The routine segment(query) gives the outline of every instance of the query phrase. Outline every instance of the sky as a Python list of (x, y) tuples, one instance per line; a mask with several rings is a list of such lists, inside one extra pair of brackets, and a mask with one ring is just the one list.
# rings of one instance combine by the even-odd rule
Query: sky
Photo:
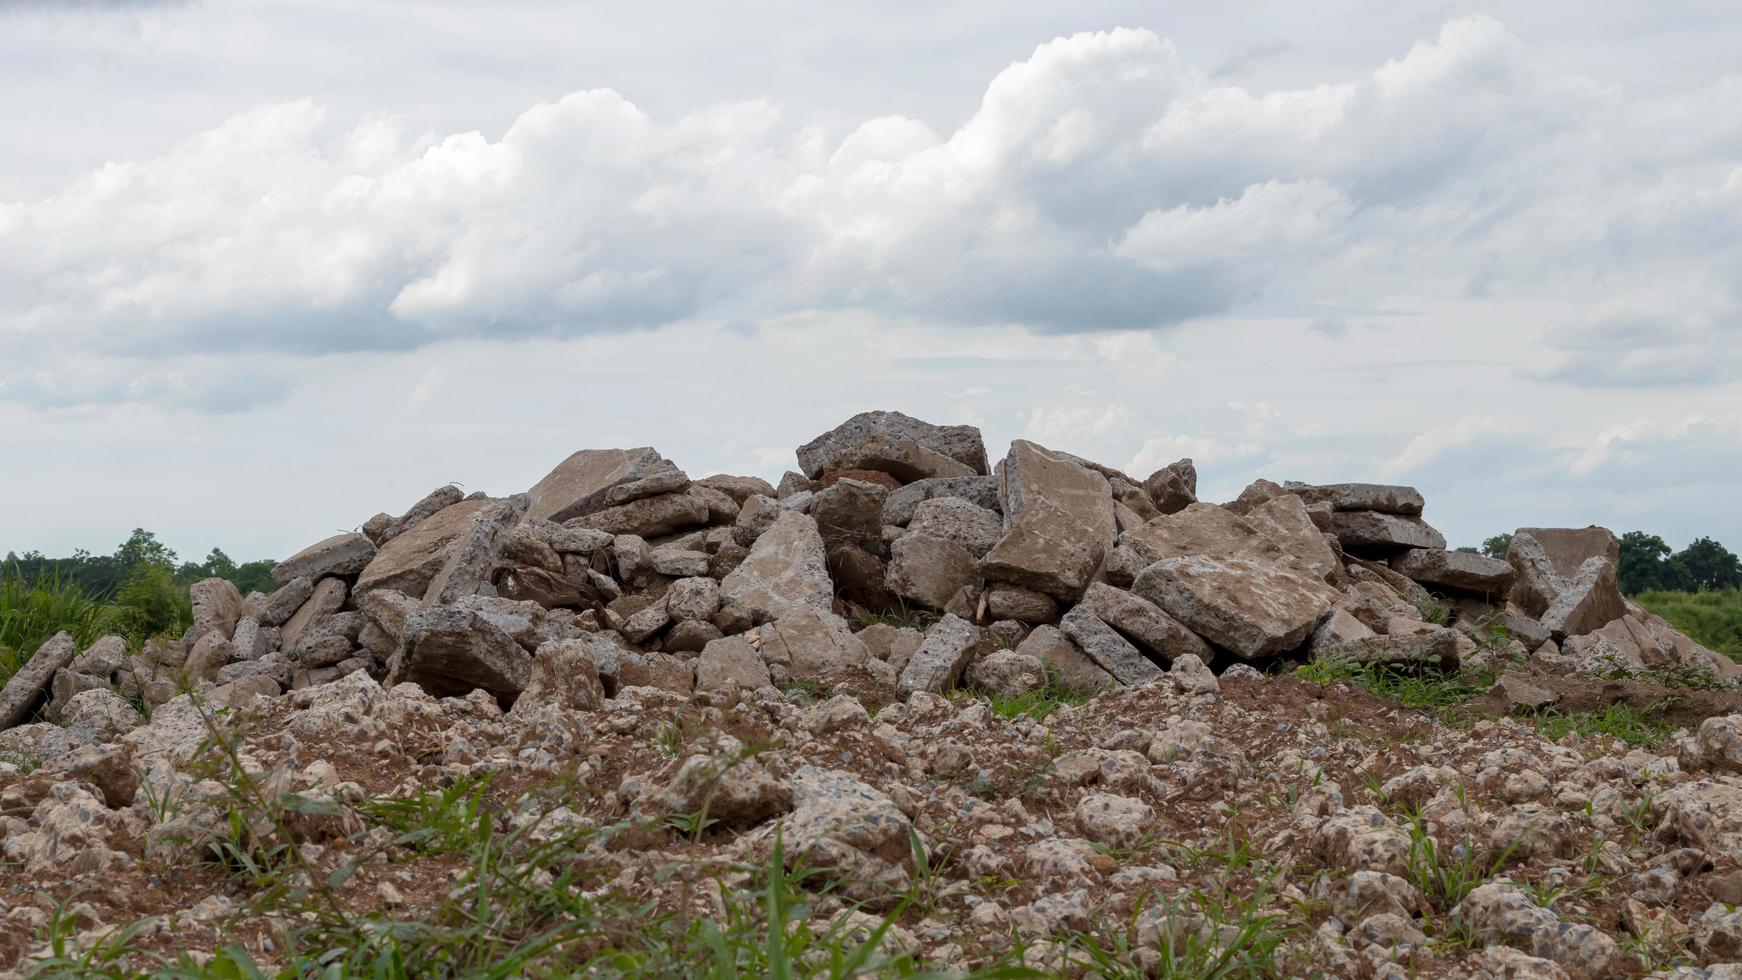
[(799, 445), (859, 411), (880, 408), (981, 428), (994, 458), (1016, 437), (1087, 456), (1141, 477), (1183, 455), (1196, 459), (1203, 499), (1228, 500), (1253, 478), (1412, 483), (1453, 545), (1523, 526), (1604, 526), (1657, 533), (1677, 547), (1703, 534), (1742, 543), (1742, 72), (1742, 6), (1726, 2), (1075, 2), (640, 4), (344, 0), (0, 0), (0, 548), (109, 552), (138, 526), (186, 556), (279, 557), (450, 482), (498, 495), (524, 490), (574, 449), (654, 445), (693, 475), (727, 471), (779, 479)]

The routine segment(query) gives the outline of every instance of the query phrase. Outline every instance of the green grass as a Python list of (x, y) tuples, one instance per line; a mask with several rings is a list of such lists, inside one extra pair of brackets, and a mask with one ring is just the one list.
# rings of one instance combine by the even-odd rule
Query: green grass
[(835, 694), (835, 686), (821, 681), (802, 678), (797, 678), (789, 681), (783, 690), (787, 695), (801, 705), (815, 704), (828, 699)]
[(1461, 845), (1446, 849), (1440, 848), (1419, 815), (1411, 814), (1407, 830), (1412, 844), (1405, 876), (1437, 911), (1450, 912), (1473, 890), (1499, 874), (1513, 854), (1517, 843), (1510, 844), (1497, 855), (1489, 857), (1467, 837)]
[(1583, 737), (1601, 734), (1612, 736), (1630, 745), (1647, 746), (1662, 742), (1674, 732), (1674, 726), (1648, 720), (1648, 716), (1661, 707), (1661, 703), (1638, 709), (1618, 703), (1608, 705), (1602, 711), (1569, 713), (1549, 710), (1537, 715), (1535, 723), (1538, 730), (1545, 738), (1557, 739), (1573, 731)]
[(1738, 660), (1742, 660), (1742, 588), (1695, 593), (1672, 591), (1645, 591), (1636, 596), (1634, 600), (1649, 611), (1663, 618), (1701, 644)]
[(1491, 677), (1433, 670), (1410, 670), (1391, 665), (1368, 665), (1334, 657), (1316, 660), (1296, 670), (1295, 677), (1323, 684), (1345, 682), (1379, 696), (1417, 708), (1442, 708), (1468, 701), (1485, 693), (1493, 681)]
[(489, 785), (489, 779), (467, 777), (444, 789), (407, 798), (381, 798), (367, 802), (360, 807), (361, 812), (375, 824), (394, 832), (393, 845), (428, 854), (459, 852), (472, 845), (483, 833), (482, 822), (492, 818), (484, 804)]
[(902, 628), (911, 628), (923, 631), (939, 619), (939, 615), (924, 609), (907, 606), (904, 601), (897, 609), (885, 612), (865, 612), (854, 616), (852, 621), (855, 631), (874, 625), (882, 624)]
[[(1228, 980), (1285, 976), (1291, 972), (1278, 960), (1289, 931), (1280, 916), (1264, 910), (1272, 896), (1263, 890), (1257, 896), (1244, 900), (1202, 893), (1177, 895), (1162, 906), (1163, 912), (1152, 935), (1140, 936), (1135, 924), (1142, 919), (1140, 908), (1131, 927), (1108, 942), (1083, 933), (1063, 942), (1064, 950), (1075, 970), (1048, 972), (1049, 976), (1082, 974), (1112, 980)], [(1133, 960), (1140, 938), (1156, 948), (1160, 955), (1152, 969), (1140, 968)], [(1030, 964), (1051, 967), (1056, 964)]]
[(1423, 599), (1417, 598), (1414, 604), (1425, 622), (1439, 626), (1447, 626), (1452, 622), (1454, 615), (1452, 608), (1433, 599)]
[(0, 575), (0, 681), (10, 677), (45, 642), (59, 632), (67, 631), (82, 649), (106, 633), (121, 628), (121, 610), (112, 603), (91, 595), (77, 585), (47, 576), (31, 580), (16, 576)]
[(1012, 696), (1002, 696), (980, 688), (966, 688), (966, 694), (988, 698), (994, 715), (1010, 720), (1025, 716), (1038, 720), (1046, 718), (1057, 711), (1061, 706), (1082, 704), (1088, 700), (1085, 696), (1063, 686), (1057, 674), (1049, 672), (1048, 681), (1043, 686)]

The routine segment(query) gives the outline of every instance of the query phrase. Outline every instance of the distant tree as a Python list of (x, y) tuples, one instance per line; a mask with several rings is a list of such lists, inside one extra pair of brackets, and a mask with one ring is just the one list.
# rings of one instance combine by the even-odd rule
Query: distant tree
[(1692, 586), (1692, 581), (1685, 568), (1673, 556), (1670, 548), (1660, 536), (1638, 531), (1631, 531), (1622, 535), (1619, 542), (1619, 568), (1617, 572), (1618, 585), (1624, 594), (1633, 595), (1649, 590), (1689, 590)]
[(1457, 552), (1475, 555), (1481, 554), (1481, 552), (1478, 548), (1469, 546), (1461, 546), (1455, 549)]
[(1719, 543), (1709, 537), (1701, 537), (1673, 557), (1672, 561), (1678, 565), (1696, 590), (1719, 590), (1742, 586), (1742, 561)]
[(237, 571), (237, 564), (219, 548), (213, 548), (206, 559), (204, 567), (210, 576), (215, 577), (231, 578)]
[(277, 563), (269, 558), (245, 563), (236, 567), (235, 572), (228, 577), (244, 595), (254, 592), (270, 594), (278, 587), (271, 575), (271, 570)]
[(155, 534), (140, 528), (135, 528), (128, 540), (119, 547), (114, 556), (116, 564), (125, 572), (129, 573), (141, 564), (155, 564), (170, 569), (174, 569), (177, 556), (175, 552), (158, 541)]
[(1513, 535), (1509, 533), (1502, 533), (1484, 540), (1481, 547), (1481, 553), (1491, 558), (1504, 560), (1508, 553)]

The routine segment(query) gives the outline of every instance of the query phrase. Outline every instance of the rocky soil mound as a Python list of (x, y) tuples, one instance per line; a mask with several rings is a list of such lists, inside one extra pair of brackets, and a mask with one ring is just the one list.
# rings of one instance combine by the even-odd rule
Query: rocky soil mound
[(978, 430), (872, 411), (808, 442), (778, 488), (754, 477), (691, 477), (651, 448), (577, 451), (526, 492), (499, 499), (440, 487), (399, 516), (381, 513), (278, 564), (273, 594), (243, 596), (222, 578), (192, 586), (193, 627), (177, 641), (51, 640), (0, 690), (0, 965), (27, 974), (180, 970), (184, 974), (552, 975), (899, 974), (1169, 976), (1742, 977), (1742, 669), (1643, 610), (1616, 590), (1617, 539), (1605, 529), (1519, 529), (1505, 561), (1447, 549), (1411, 487), (1255, 482), (1230, 503), (1199, 503), (1190, 459), (1141, 478), (1022, 440), (991, 466)]

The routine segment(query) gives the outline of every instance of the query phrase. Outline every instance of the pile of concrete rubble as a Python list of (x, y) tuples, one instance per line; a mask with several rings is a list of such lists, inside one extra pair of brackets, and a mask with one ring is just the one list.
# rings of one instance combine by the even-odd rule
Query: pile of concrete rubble
[[(939, 693), (967, 683), (1007, 696), (1052, 682), (1087, 694), (1157, 679), (1167, 671), (1212, 674), (1327, 658), (1451, 669), (1470, 658), (1502, 656), (1584, 673), (1676, 667), (1733, 679), (1740, 669), (1623, 597), (1616, 588), (1617, 539), (1606, 529), (1519, 529), (1505, 561), (1453, 549), (1423, 518), (1423, 496), (1405, 486), (1256, 482), (1225, 505), (1197, 501), (1194, 464), (1184, 459), (1143, 478), (1020, 439), (992, 468), (977, 428), (935, 425), (895, 412), (864, 412), (806, 444), (778, 487), (752, 476), (691, 477), (652, 448), (577, 451), (526, 492), (499, 499), (441, 486), (397, 517), (383, 512), (276, 565), (274, 593), (245, 595), (216, 577), (192, 586), (193, 625), (180, 639), (154, 641), (132, 655), (117, 637), (80, 651), (64, 636), (48, 643), (0, 693), (0, 725), (15, 726), (40, 709), (45, 722), (124, 729), (134, 705), (159, 706), (191, 685), (222, 705), (322, 684), (360, 670), (389, 685), (409, 681), (440, 697), (483, 689), (506, 704), (554, 668), (595, 671), (605, 690), (647, 685), (679, 693), (811, 683)], [(1477, 644), (1503, 630), (1505, 645)]]

